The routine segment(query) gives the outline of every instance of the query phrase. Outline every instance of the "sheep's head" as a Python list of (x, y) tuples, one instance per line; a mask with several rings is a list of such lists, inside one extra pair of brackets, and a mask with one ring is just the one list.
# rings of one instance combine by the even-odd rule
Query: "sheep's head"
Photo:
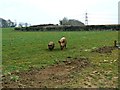
[(48, 45), (48, 49), (51, 50), (53, 50), (55, 45), (53, 42), (50, 42)]

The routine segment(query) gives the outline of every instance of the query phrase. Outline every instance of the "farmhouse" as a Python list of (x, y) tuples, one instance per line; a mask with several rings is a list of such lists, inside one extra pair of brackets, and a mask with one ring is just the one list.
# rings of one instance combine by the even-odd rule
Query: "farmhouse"
[(67, 20), (66, 18), (63, 18), (63, 20), (60, 20), (60, 25), (65, 25), (78, 26), (84, 26), (84, 22), (83, 24), (82, 22), (78, 20), (72, 19)]

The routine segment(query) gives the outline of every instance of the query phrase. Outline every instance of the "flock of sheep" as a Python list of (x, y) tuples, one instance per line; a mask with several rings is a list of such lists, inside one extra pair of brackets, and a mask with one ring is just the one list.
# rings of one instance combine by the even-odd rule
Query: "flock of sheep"
[[(60, 48), (62, 51), (65, 47), (66, 48), (67, 41), (65, 37), (64, 36), (57, 42), (60, 44)], [(54, 49), (55, 45), (56, 44), (52, 41), (50, 41), (48, 45), (48, 49), (52, 51)]]

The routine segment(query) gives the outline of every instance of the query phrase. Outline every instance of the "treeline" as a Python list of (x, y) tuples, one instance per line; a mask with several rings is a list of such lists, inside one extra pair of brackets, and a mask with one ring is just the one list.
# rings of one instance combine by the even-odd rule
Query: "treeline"
[(6, 20), (2, 18), (0, 18), (0, 28), (4, 28), (17, 27), (15, 26), (22, 27), (27, 27), (32, 25), (26, 22), (25, 23), (23, 22), (19, 22), (19, 23), (18, 25), (16, 21), (12, 22), (14, 21), (11, 20), (10, 19)]
[(60, 25), (48, 24), (49, 25), (45, 24), (43, 25), (38, 25), (27, 27), (15, 28), (15, 30), (22, 31), (86, 31), (99, 30), (99, 31), (102, 30), (110, 30), (119, 31), (120, 29), (120, 25), (93, 25), (81, 26), (77, 26), (65, 25), (67, 26), (63, 25)]
[(0, 28), (3, 28), (14, 27), (18, 24), (17, 23), (10, 20), (11, 19), (6, 20), (2, 18), (0, 18)]

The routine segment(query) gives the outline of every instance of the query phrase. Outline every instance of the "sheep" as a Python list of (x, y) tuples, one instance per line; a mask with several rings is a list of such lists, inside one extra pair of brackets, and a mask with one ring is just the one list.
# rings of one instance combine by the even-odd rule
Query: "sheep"
[(63, 36), (58, 42), (60, 45), (61, 50), (64, 50), (62, 49), (66, 48), (67, 41), (65, 37)]
[(51, 51), (54, 49), (55, 45), (53, 41), (50, 41), (48, 44), (48, 49)]

